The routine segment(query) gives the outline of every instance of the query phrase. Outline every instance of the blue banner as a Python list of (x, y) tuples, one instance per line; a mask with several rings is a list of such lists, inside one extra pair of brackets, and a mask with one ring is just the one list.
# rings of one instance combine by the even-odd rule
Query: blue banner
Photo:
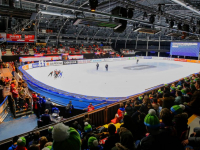
[(152, 57), (150, 56), (144, 56), (144, 59), (152, 59)]

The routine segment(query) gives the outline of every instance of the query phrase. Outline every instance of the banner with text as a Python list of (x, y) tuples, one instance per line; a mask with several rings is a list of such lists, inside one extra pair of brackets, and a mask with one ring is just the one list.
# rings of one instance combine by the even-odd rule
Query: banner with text
[(67, 61), (63, 61), (63, 65), (68, 65), (75, 64), (79, 63), (75, 60), (65, 60)]

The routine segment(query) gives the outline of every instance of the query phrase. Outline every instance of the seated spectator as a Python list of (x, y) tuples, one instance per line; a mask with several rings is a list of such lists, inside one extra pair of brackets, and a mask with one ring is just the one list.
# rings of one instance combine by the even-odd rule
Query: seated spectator
[(15, 136), (12, 141), (12, 146), (9, 147), (8, 150), (15, 150), (17, 146), (17, 142), (19, 138), (18, 136)]
[(46, 137), (44, 136), (42, 136), (39, 140), (39, 148), (40, 150), (44, 148), (45, 145), (48, 141)]
[(163, 145), (162, 147), (163, 142), (161, 143), (160, 144), (161, 138), (159, 135), (159, 129), (160, 125), (158, 117), (156, 115), (156, 111), (152, 109), (150, 109), (148, 115), (147, 114), (144, 120), (144, 124), (146, 125), (149, 135), (148, 133), (148, 136), (144, 137), (140, 142), (136, 142), (136, 146), (138, 150), (162, 150), (160, 149), (164, 150), (165, 149), (161, 149), (165, 146)]
[(26, 146), (25, 148), (26, 144), (26, 139), (24, 137), (20, 137), (17, 141), (17, 146), (15, 150), (27, 150)]
[(81, 134), (82, 128), (81, 126), (76, 120), (72, 125), (73, 128), (77, 130), (77, 131), (80, 135), (80, 138), (82, 136), (82, 132)]
[(176, 97), (174, 102), (174, 106), (175, 105), (183, 104), (183, 101), (182, 92), (178, 90), (176, 92)]
[(121, 129), (120, 127), (120, 133), (119, 131), (120, 139), (120, 143), (116, 143), (115, 145), (116, 146), (111, 149), (112, 150), (133, 150), (134, 148), (133, 137), (132, 133), (128, 130), (126, 128), (122, 127)]
[(188, 117), (187, 113), (183, 113), (183, 111), (185, 108), (185, 106), (183, 105), (175, 105), (173, 106), (172, 106), (170, 110), (171, 110), (173, 116), (173, 120), (172, 121), (175, 125), (175, 130), (176, 128), (178, 137), (180, 137), (183, 131), (187, 130), (188, 126), (187, 124), (188, 122)]
[(52, 146), (53, 150), (63, 150), (67, 149), (72, 150), (80, 150), (81, 148), (81, 140), (78, 132), (73, 128), (67, 126), (62, 123), (58, 123), (60, 124), (55, 125), (53, 130), (52, 133), (53, 140), (53, 144)]
[(160, 123), (160, 127), (163, 128), (171, 126), (173, 126), (173, 125), (172, 121), (173, 117), (169, 109), (165, 108), (161, 110), (160, 115), (161, 122)]
[(84, 125), (84, 129), (85, 133), (91, 132), (92, 130), (92, 126), (87, 122), (85, 122)]
[(125, 115), (123, 119), (123, 123), (120, 127), (120, 128), (123, 127), (130, 131), (132, 134), (133, 135), (135, 136), (136, 134), (137, 127), (135, 121), (134, 123), (131, 117), (132, 116), (126, 115)]
[(193, 94), (189, 103), (186, 104), (187, 108), (186, 106), (186, 109), (190, 109), (188, 110), (192, 113), (200, 114), (200, 99), (199, 101), (200, 97), (200, 81), (197, 81), (195, 85), (196, 89), (196, 90)]
[(140, 109), (141, 105), (140, 106), (139, 101), (136, 100), (134, 103), (133, 112), (134, 113)]
[(97, 138), (92, 136), (88, 139), (88, 146), (90, 149), (91, 150), (103, 150), (102, 146), (99, 145), (98, 142)]
[(111, 124), (108, 126), (109, 137), (108, 135), (108, 137), (106, 141), (105, 140), (104, 150), (110, 150), (114, 147), (116, 143), (120, 142), (120, 139), (119, 134), (115, 133), (116, 132), (116, 128), (115, 125)]
[(32, 145), (27, 149), (30, 150), (41, 150), (38, 145)]
[(87, 112), (94, 110), (94, 107), (91, 102), (88, 107), (88, 111)]
[(183, 145), (187, 147), (189, 146), (193, 146), (192, 147), (191, 149), (198, 150), (200, 149), (200, 128), (199, 127), (195, 127), (193, 131), (194, 131), (190, 136), (189, 138), (183, 141), (182, 142)]
[(141, 106), (139, 111), (144, 113), (147, 114), (148, 114), (149, 109), (152, 109), (153, 108), (149, 98), (147, 97), (149, 96), (145, 96), (143, 100), (143, 102)]
[(125, 110), (124, 105), (123, 103), (120, 103), (120, 107), (117, 112), (118, 120), (120, 122), (122, 122), (122, 118), (123, 120)]
[(168, 95), (170, 94), (165, 93), (163, 96), (162, 110), (163, 108), (167, 108), (170, 109), (174, 104), (174, 97), (170, 96)]
[(47, 108), (45, 111), (45, 114), (43, 114), (42, 113), (41, 120), (43, 123), (43, 125), (47, 125), (51, 123), (50, 115), (49, 114), (49, 110)]
[(133, 108), (134, 107), (130, 106), (130, 102), (128, 102), (126, 103), (125, 112), (127, 113), (124, 113), (130, 116), (132, 116), (133, 112)]
[(41, 132), (37, 131), (33, 133), (33, 140), (29, 142), (29, 147), (32, 145), (38, 145), (39, 143), (40, 133)]

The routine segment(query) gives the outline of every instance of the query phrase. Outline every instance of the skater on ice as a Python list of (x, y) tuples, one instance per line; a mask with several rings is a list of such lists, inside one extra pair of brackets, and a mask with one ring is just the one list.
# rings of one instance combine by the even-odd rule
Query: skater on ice
[(53, 72), (52, 70), (48, 76), (51, 75), (52, 77)]
[(98, 62), (96, 65), (98, 71), (99, 66)]
[(136, 64), (138, 64), (139, 60), (138, 58)]
[(108, 64), (105, 65), (106, 71), (108, 71)]
[(62, 73), (64, 73), (60, 71), (59, 75), (57, 76), (61, 78), (62, 77)]

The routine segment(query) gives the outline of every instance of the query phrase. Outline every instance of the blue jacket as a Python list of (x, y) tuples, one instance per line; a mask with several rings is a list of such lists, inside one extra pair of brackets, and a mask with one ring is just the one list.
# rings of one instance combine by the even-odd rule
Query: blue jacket
[(56, 107), (53, 107), (52, 109), (52, 113), (58, 113), (59, 111), (60, 110)]
[(17, 144), (15, 145), (13, 145), (8, 148), (8, 150), (15, 150), (17, 146)]

